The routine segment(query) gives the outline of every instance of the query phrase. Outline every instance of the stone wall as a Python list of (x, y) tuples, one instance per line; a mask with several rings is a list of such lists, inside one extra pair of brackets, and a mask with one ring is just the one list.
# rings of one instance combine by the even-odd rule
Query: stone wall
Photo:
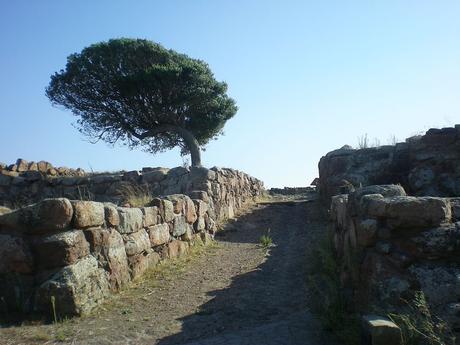
[(222, 168), (188, 168), (178, 167), (173, 169), (159, 168), (145, 168), (141, 171), (133, 171), (115, 174), (87, 174), (83, 176), (51, 176), (38, 171), (30, 171), (12, 176), (0, 173), (0, 205), (16, 208), (25, 205), (45, 199), (63, 197), (71, 199), (111, 202), (120, 205), (126, 205), (126, 194), (139, 193), (145, 193), (155, 196), (163, 196), (173, 194), (186, 194), (193, 197), (201, 192), (206, 192), (213, 203), (217, 216), (216, 220), (222, 220), (232, 215), (234, 210), (240, 207), (245, 200), (259, 195), (263, 189), (262, 182), (244, 173), (232, 169)]
[(315, 192), (316, 188), (314, 186), (311, 186), (307, 187), (293, 187), (275, 188), (271, 188), (268, 192), (272, 195), (293, 195), (306, 194), (310, 193)]
[(327, 201), (334, 195), (349, 191), (356, 187), (380, 184), (401, 184), (409, 194), (421, 196), (445, 196), (449, 197), (460, 196), (460, 125), (456, 125), (455, 128), (431, 129), (424, 135), (410, 138), (403, 143), (399, 143), (393, 146), (385, 146), (355, 150), (348, 146), (328, 153), (319, 161), (319, 189), (322, 199)]
[[(217, 229), (217, 223), (233, 216), (237, 210), (263, 192), (263, 186), (261, 182), (245, 174), (229, 169), (156, 169), (140, 174), (129, 174), (120, 178), (103, 178), (97, 183), (93, 181), (86, 184), (94, 188), (99, 185), (132, 181), (144, 181), (166, 193), (189, 190), (188, 195), (173, 194), (153, 199), (148, 207), (122, 207), (115, 204), (64, 198), (43, 199), (37, 203), (14, 210), (0, 206), (0, 307), (0, 311), (10, 313), (14, 311), (25, 313), (37, 312), (49, 316), (51, 312), (51, 300), (54, 299), (59, 317), (86, 314), (112, 293), (127, 285), (161, 260), (185, 254), (191, 245), (198, 242), (209, 242)], [(62, 187), (75, 186), (56, 184)], [(40, 181), (48, 184), (49, 179)]]
[(458, 260), (460, 252), (460, 198), (422, 197), (407, 196), (403, 188), (397, 185), (381, 185), (361, 188), (349, 194), (333, 196), (331, 207), (331, 214), (333, 225), (333, 238), (339, 264), (340, 280), (352, 308), (362, 312), (401, 312), (405, 307), (404, 300), (410, 301), (416, 291), (422, 291), (425, 295), (433, 313), (447, 322), (454, 331), (460, 331), (460, 261)]

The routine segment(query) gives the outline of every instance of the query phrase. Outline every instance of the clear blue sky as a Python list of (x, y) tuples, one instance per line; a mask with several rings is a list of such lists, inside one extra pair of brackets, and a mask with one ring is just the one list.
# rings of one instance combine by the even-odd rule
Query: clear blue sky
[(356, 145), (358, 137), (366, 133), (385, 143), (392, 134), (401, 139), (432, 127), (450, 126), (460, 122), (460, 1), (389, 0), (375, 1), (187, 0), (141, 1), (101, 0), (57, 1), (45, 0), (16, 1), (0, 0), (0, 125), (1, 130), (0, 161), (10, 164), (20, 157), (29, 160), (47, 160), (56, 165), (98, 170), (139, 169), (145, 166), (175, 166), (183, 164), (177, 150), (155, 156), (117, 146), (113, 148), (103, 143), (94, 145), (86, 142), (72, 125), (75, 119), (69, 111), (53, 108), (44, 93), (51, 74), (65, 66), (67, 56), (92, 43), (118, 37), (146, 38), (209, 63), (217, 79), (228, 82), (230, 95), (237, 100), (238, 114), (226, 124), (224, 136), (210, 143), (203, 155), (204, 164), (237, 168), (264, 180), (268, 186), (307, 185), (317, 174), (317, 162), (322, 155), (345, 144)]

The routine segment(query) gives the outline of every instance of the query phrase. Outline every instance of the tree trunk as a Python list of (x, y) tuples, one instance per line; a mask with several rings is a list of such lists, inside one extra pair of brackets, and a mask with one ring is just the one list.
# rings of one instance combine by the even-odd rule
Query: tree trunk
[(191, 155), (191, 165), (194, 167), (201, 167), (201, 152), (198, 141), (196, 139), (192, 133), (180, 127), (177, 127), (174, 131), (180, 135), (183, 139)]
[(156, 128), (146, 132), (140, 135), (136, 134), (133, 134), (135, 137), (141, 140), (146, 138), (155, 136), (157, 134), (167, 132), (172, 132), (176, 133), (183, 139), (185, 144), (190, 152), (191, 156), (191, 165), (194, 167), (201, 167), (201, 152), (200, 147), (198, 142), (194, 136), (191, 132), (181, 127), (173, 125), (161, 125)]

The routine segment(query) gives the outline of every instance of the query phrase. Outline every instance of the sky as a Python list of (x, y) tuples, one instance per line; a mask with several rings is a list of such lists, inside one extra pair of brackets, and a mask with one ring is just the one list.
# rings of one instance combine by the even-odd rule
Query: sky
[(147, 166), (175, 167), (184, 163), (177, 149), (153, 156), (138, 149), (132, 151), (121, 145), (110, 146), (102, 142), (93, 145), (74, 128), (76, 117), (66, 109), (53, 107), (44, 93), (53, 73), (64, 68), (67, 56), (93, 43), (121, 37), (149, 39), (169, 48), (207, 62), (218, 80), (228, 82), (228, 94), (237, 101), (239, 111), (224, 127), (225, 135), (209, 143), (202, 157), (204, 166), (234, 167), (262, 180), (269, 187), (306, 186), (318, 175), (317, 164), (321, 156), (346, 144), (357, 147), (359, 137), (366, 135), (384, 145), (394, 136), (400, 141), (433, 127), (448, 127), (460, 122), (460, 2), (443, 0), (328, 1), (264, 0), (166, 0), (162, 1), (82, 0), (0, 0), (0, 162), (11, 164), (19, 157), (31, 161), (47, 160), (56, 166), (81, 167), (88, 171), (138, 170)]

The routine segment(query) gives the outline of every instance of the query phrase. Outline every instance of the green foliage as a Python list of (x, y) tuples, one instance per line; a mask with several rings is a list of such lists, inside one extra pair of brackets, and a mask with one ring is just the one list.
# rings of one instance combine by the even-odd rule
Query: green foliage
[(216, 81), (208, 65), (204, 62), (164, 48), (159, 44), (143, 39), (120, 38), (94, 44), (68, 57), (66, 68), (54, 74), (46, 90), (46, 94), (53, 104), (63, 106), (71, 110), (78, 118), (79, 130), (93, 140), (103, 140), (111, 144), (120, 141), (131, 147), (142, 146), (146, 151), (154, 153), (179, 146), (184, 154), (191, 150), (180, 132), (170, 128), (181, 128), (192, 134), (200, 146), (204, 145), (221, 133), (225, 122), (235, 115), (237, 109), (234, 100), (227, 96), (227, 83)]
[(333, 247), (333, 243), (326, 231), (315, 248), (309, 256), (310, 266), (308, 285), (310, 296), (310, 301), (313, 310), (319, 317), (325, 329), (329, 330), (343, 343), (349, 345), (359, 344), (360, 340), (360, 328), (359, 315), (348, 312), (346, 301), (341, 291), (337, 260)]
[(268, 250), (272, 245), (273, 242), (272, 239), (269, 234), (270, 234), (270, 229), (268, 229), (266, 234), (262, 235), (259, 239), (260, 244), (261, 246), (264, 250)]
[(392, 321), (400, 327), (402, 331), (403, 341), (403, 345), (442, 345), (455, 344), (455, 338), (449, 330), (446, 323), (440, 319), (433, 316), (432, 315), (424, 294), (422, 291), (415, 291), (414, 298), (410, 301), (402, 301), (406, 304), (407, 312), (399, 314), (391, 313), (387, 315)]

